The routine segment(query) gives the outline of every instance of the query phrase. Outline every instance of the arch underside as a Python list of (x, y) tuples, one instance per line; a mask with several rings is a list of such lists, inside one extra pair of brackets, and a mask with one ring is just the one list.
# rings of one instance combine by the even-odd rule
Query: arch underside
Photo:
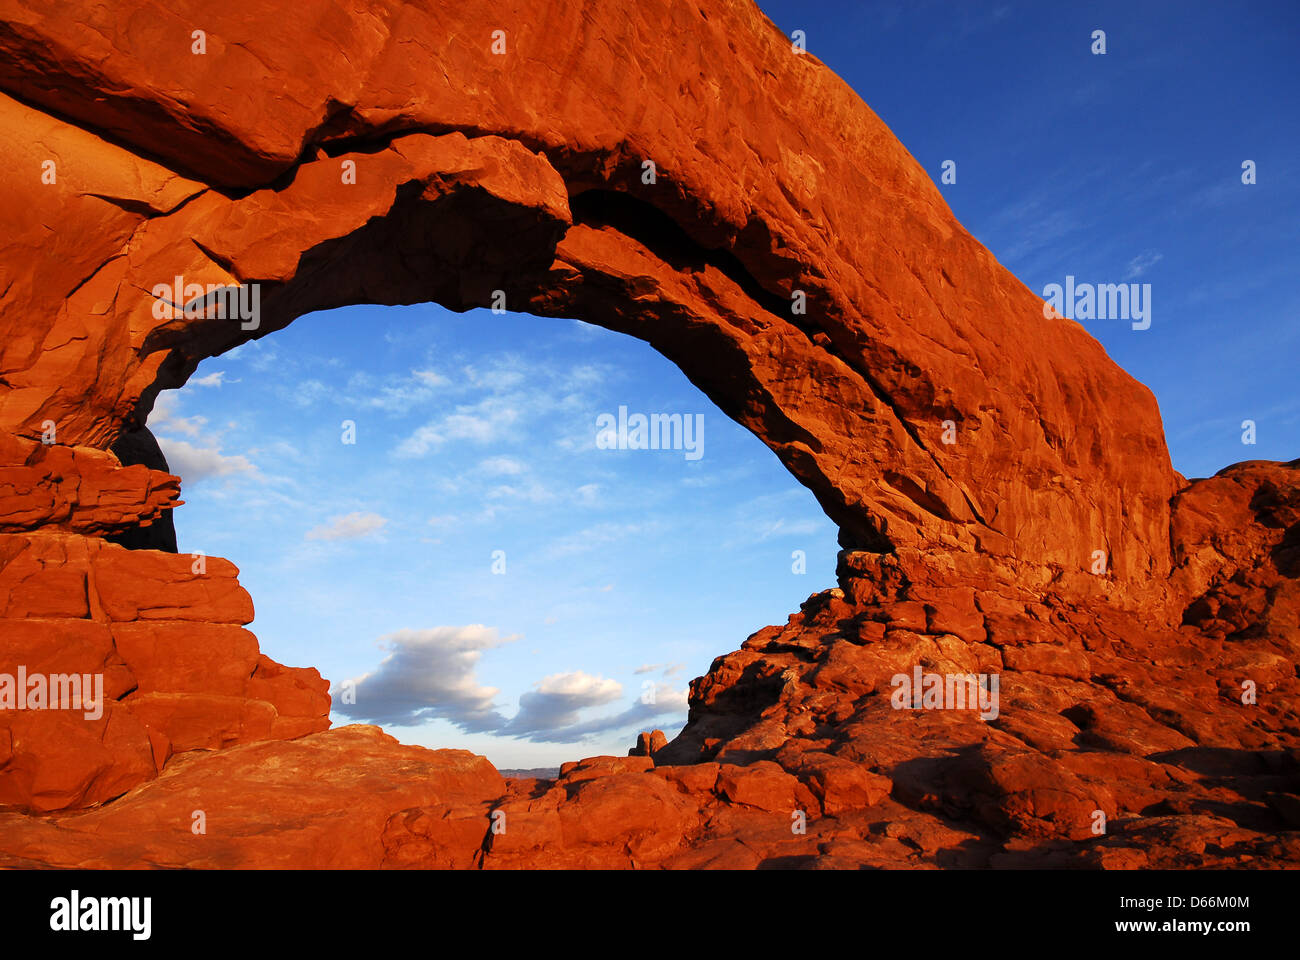
[[(584, 319), (644, 339), (670, 359), (721, 408), (765, 441), (840, 527), (843, 546), (876, 550), (910, 547), (991, 554), (1070, 573), (1104, 550), (1114, 575), (1133, 589), (1169, 571), (1168, 502), (1181, 481), (1170, 467), (1155, 402), (1074, 322), (1042, 317), (1042, 304), (957, 224), (928, 177), (857, 96), (811, 56), (797, 53), (754, 8), (738, 5), (692, 11), (666, 1), (600, 20), (601, 42), (580, 7), (551, 11), (543, 35), (524, 5), (408, 3), (330, 29), (347, 58), (327, 66), (300, 59), (322, 21), (203, 10), (212, 48), (179, 73), (92, 7), (71, 18), (35, 18), (12, 1), (0, 75), (9, 148), (27, 170), (53, 155), (94, 156), (94, 163), (64, 163), (61, 177), (8, 216), (62, 224), (55, 243), (18, 251), (43, 262), (39, 288), (17, 276), (6, 292), (9, 315), (28, 325), (0, 359), (11, 392), (0, 398), (0, 417), (17, 436), (37, 439), (46, 420), (59, 422), (66, 443), (104, 449), (161, 389), (178, 385), (199, 360), (323, 306), (434, 301), (455, 310), (488, 305), (493, 290), (505, 290), (509, 309)], [(199, 284), (258, 284), (263, 292), (261, 329), (155, 317), (149, 290), (178, 276)], [(468, 41), (483, 21), (514, 23), (505, 57)], [(674, 76), (641, 57), (649, 28), (682, 59)], [(116, 55), (90, 61), (107, 40)], [(188, 0), (167, 18), (184, 22)]]
[[(536, 849), (473, 836), (447, 865), (538, 863), (562, 848), (575, 865), (691, 863), (717, 805), (792, 804), (869, 822), (876, 804), (924, 834), (964, 817), (963, 856), (984, 857), (1006, 839), (1082, 836), (1095, 809), (1139, 811), (1188, 784), (1144, 765), (1180, 764), (1179, 751), (1295, 748), (1296, 465), (1246, 464), (1190, 486), (1171, 467), (1156, 402), (1075, 322), (1043, 316), (1043, 304), (957, 223), (929, 177), (855, 93), (746, 3), (535, 4), (529, 0), (383, 2), (300, 0), (291, 18), (269, 4), (134, 0), (105, 5), (0, 1), (0, 580), (0, 652), (12, 662), (60, 662), (106, 675), (105, 716), (82, 725), (51, 714), (0, 717), (0, 804), (40, 812), (114, 802), (77, 823), (43, 826), (0, 811), (49, 863), (107, 862), (101, 845), (156, 829), (149, 783), (176, 754), (215, 749), (186, 775), (248, 787), (225, 808), (270, 817), (247, 772), (276, 757), (323, 823), (358, 797), (328, 779), (341, 766), (387, 771), (392, 798), (372, 803), (337, 865), (434, 861), (463, 840), (426, 833), (494, 804), (538, 826)], [(108, 543), (177, 505), (179, 479), (109, 451), (202, 361), (314, 311), (358, 303), (489, 307), (500, 290), (508, 310), (579, 319), (645, 340), (772, 450), (840, 528), (839, 587), (816, 594), (786, 626), (762, 629), (692, 685), (690, 723), (656, 758), (617, 768), (650, 817), (635, 839), (591, 835), (579, 783), (544, 816), (465, 755), (431, 760), (364, 730), (327, 731), (329, 687), (314, 670), (286, 668), (261, 655), (251, 634), (252, 603), (225, 559), (195, 573), (187, 556)], [(889, 678), (920, 663), (936, 671), (1003, 674), (1001, 719), (891, 711)], [(154, 288), (174, 282), (259, 289), (258, 324), (160, 310)], [(1250, 713), (1223, 694), (1245, 671), (1273, 692), (1275, 710)], [(159, 833), (152, 862), (206, 864)], [(250, 863), (248, 848), (217, 845), (219, 863)], [(430, 791), (438, 775), (465, 787), (465, 798)], [(197, 22), (206, 29), (207, 53), (186, 53)], [(490, 32), (505, 27), (506, 55), (492, 54)], [(673, 765), (723, 764), (688, 776)]]

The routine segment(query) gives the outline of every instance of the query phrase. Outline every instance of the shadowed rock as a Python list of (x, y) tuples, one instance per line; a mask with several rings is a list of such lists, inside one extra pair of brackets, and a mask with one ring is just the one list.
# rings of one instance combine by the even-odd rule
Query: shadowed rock
[[(12, 171), (0, 191), (0, 675), (24, 668), (102, 673), (107, 703), (95, 722), (64, 711), (0, 712), (0, 863), (16, 865), (175, 865), (831, 867), (896, 866), (1202, 866), (1294, 862), (1297, 735), (1297, 465), (1250, 462), (1190, 484), (1171, 467), (1156, 403), (1078, 324), (1055, 316), (956, 222), (930, 178), (856, 94), (746, 2), (575, 3), (300, 0), (292, 18), (264, 3), (127, 0), (109, 7), (71, 0), (48, 10), (0, 0), (0, 126)], [(206, 358), (280, 329), (307, 312), (350, 304), (436, 302), (457, 311), (488, 305), (500, 290), (509, 309), (587, 320), (647, 341), (776, 454), (840, 528), (839, 585), (814, 595), (785, 625), (763, 628), (692, 683), (689, 724), (669, 745), (648, 737), (630, 756), (566, 763), (557, 778), (500, 778), (480, 759), (401, 746), (372, 730), (328, 731), (328, 686), (314, 670), (286, 668), (261, 655), (251, 632), (252, 604), (229, 561), (176, 555), (170, 520), (180, 485), (138, 424)], [(898, 704), (895, 679), (915, 675), (1000, 678), (997, 713)], [(174, 309), (199, 297), (166, 292), (177, 277), (202, 289), (240, 287), (259, 308), (251, 319)], [(197, 847), (184, 817), (206, 796), (238, 831)], [(45, 822), (27, 811), (78, 810)], [(201, 21), (207, 50), (190, 53)]]
[[(126, 466), (140, 464), (163, 473), (170, 473), (166, 459), (156, 439), (147, 427), (141, 426), (134, 430), (123, 432), (109, 450)], [(147, 525), (135, 526), (121, 533), (108, 536), (108, 540), (130, 549), (151, 549), (174, 553), (178, 551), (172, 510), (162, 511), (160, 518)]]

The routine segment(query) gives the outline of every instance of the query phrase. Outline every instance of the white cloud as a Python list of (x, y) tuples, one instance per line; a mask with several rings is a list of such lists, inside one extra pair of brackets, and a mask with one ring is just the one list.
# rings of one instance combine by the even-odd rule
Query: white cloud
[(514, 357), (507, 357), (495, 361), (490, 369), (482, 370), (473, 366), (464, 366), (463, 371), (468, 382), (477, 387), (487, 388), (496, 392), (516, 388), (524, 382), (532, 371), (527, 370), (519, 359)]
[(448, 384), (450, 380), (434, 371), (430, 369), (428, 370), (412, 370), (412, 376), (427, 386), (433, 387), (442, 386)]
[(504, 456), (498, 456), (483, 460), (479, 465), (480, 469), (487, 473), (499, 475), (518, 475), (524, 472), (524, 466), (518, 461), (512, 458)]
[(442, 444), (446, 440), (432, 424), (419, 427), (396, 448), (396, 455), (403, 458), (417, 458), (425, 455), (434, 448)]
[(225, 382), (236, 383), (240, 381), (228, 381), (224, 380), (225, 375), (224, 371), (215, 371), (200, 378), (194, 378), (186, 382), (186, 386), (209, 387), (220, 387)]
[(335, 711), (352, 719), (398, 726), (411, 726), (437, 719), (447, 720), (466, 732), (513, 737), (539, 743), (576, 743), (598, 734), (634, 727), (657, 717), (685, 715), (687, 708), (687, 690), (655, 683), (627, 709), (582, 721), (582, 711), (611, 704), (623, 697), (623, 686), (618, 681), (578, 670), (547, 675), (520, 697), (518, 711), (510, 720), (502, 716), (494, 702), (500, 691), (480, 683), (476, 673), (483, 651), (517, 640), (518, 636), (499, 638), (496, 629), (472, 625), (399, 631), (381, 638), (380, 645), (390, 650), (377, 669), (349, 682), (355, 703), (346, 703), (340, 688), (333, 691)]
[[(530, 360), (514, 354), (490, 358), (481, 364), (462, 366), (454, 379), (432, 369), (411, 371), (418, 391), (430, 396), (435, 385), (443, 398), (458, 398), (460, 403), (446, 406), (407, 435), (393, 451), (400, 458), (421, 458), (453, 441), (464, 440), (479, 444), (495, 443), (511, 437), (516, 431), (547, 416), (588, 406), (581, 391), (607, 379), (604, 368), (590, 363), (565, 366)], [(584, 436), (559, 441), (562, 445), (594, 447), (594, 427)]]
[(474, 625), (401, 630), (381, 638), (379, 644), (390, 651), (376, 670), (351, 681), (356, 703), (348, 704), (334, 691), (334, 710), (350, 718), (382, 724), (408, 726), (436, 719), (446, 719), (468, 733), (496, 731), (506, 723), (493, 704), (500, 690), (479, 683), (475, 673), (483, 651), (513, 641), (518, 637), (499, 637), (496, 628)]
[[(566, 712), (564, 708), (569, 703), (564, 694), (526, 694), (521, 697), (521, 712), (501, 733), (515, 733), (533, 742), (554, 743), (576, 743), (597, 735), (637, 727), (643, 728), (653, 720), (669, 716), (684, 716), (688, 710), (688, 691), (665, 684), (655, 684), (651, 689), (637, 698), (630, 707), (618, 713), (604, 715), (585, 721), (577, 721), (577, 712), (581, 707)], [(530, 727), (525, 733), (517, 733), (515, 727), (522, 716), (520, 726)], [(588, 691), (588, 699), (595, 699), (595, 691)], [(604, 702), (618, 698), (609, 696)], [(525, 699), (535, 698), (525, 705)], [(587, 707), (595, 704), (583, 703)]]
[(622, 685), (616, 681), (580, 671), (549, 675), (536, 684), (536, 689), (520, 696), (520, 710), (502, 732), (519, 736), (546, 733), (578, 723), (580, 711), (586, 708), (606, 704), (618, 699), (622, 694)]
[[(221, 430), (207, 430), (208, 420), (203, 416), (183, 417), (178, 415), (178, 407), (184, 392), (168, 391), (159, 394), (146, 424), (155, 435), (171, 472), (181, 477), (184, 482), (190, 485), (213, 478), (243, 475), (261, 477), (258, 468), (247, 456), (222, 452)], [(192, 439), (179, 439), (177, 435), (182, 435)]]
[(599, 367), (588, 364), (576, 366), (570, 369), (564, 381), (565, 389), (570, 391), (577, 390), (605, 382), (607, 373)]
[(455, 412), (446, 415), (439, 420), (430, 421), (416, 430), (396, 448), (397, 456), (405, 458), (421, 457), (449, 440), (467, 440), (482, 444), (496, 441), (521, 419), (521, 413), (512, 399), (492, 396), (473, 404), (456, 406)]
[(375, 513), (354, 512), (349, 514), (332, 517), (327, 525), (317, 525), (306, 533), (305, 538), (309, 540), (326, 540), (357, 539), (379, 531), (387, 524), (388, 519)]
[(147, 421), (148, 428), (157, 436), (167, 433), (178, 433), (197, 438), (208, 421), (202, 415), (187, 418), (178, 416), (177, 409), (178, 403), (175, 391), (167, 391), (159, 394)]
[(438, 388), (446, 385), (450, 381), (433, 370), (410, 370), (410, 377), (392, 377), (389, 382), (377, 383), (375, 378), (363, 372), (354, 373), (347, 382), (347, 394), (340, 397), (341, 402), (365, 409), (376, 409), (392, 414), (400, 415), (408, 413), (416, 407), (430, 403), (435, 397)]
[(461, 407), (455, 412), (444, 419), (443, 429), (449, 439), (468, 439), (482, 444), (494, 440), (507, 428), (519, 419), (519, 411), (508, 404), (493, 398), (471, 407)]
[(244, 456), (222, 454), (216, 447), (199, 448), (186, 441), (160, 437), (158, 440), (171, 472), (190, 483), (214, 477), (228, 476), (243, 473), (256, 473), (256, 467)]
[(519, 485), (503, 484), (492, 488), (487, 494), (487, 499), (497, 501), (515, 501), (529, 503), (545, 503), (554, 499), (553, 495), (543, 486), (535, 482), (530, 481)]
[(311, 408), (319, 405), (321, 401), (330, 395), (330, 389), (321, 380), (309, 379), (301, 382), (294, 387), (289, 396), (290, 401), (301, 408)]

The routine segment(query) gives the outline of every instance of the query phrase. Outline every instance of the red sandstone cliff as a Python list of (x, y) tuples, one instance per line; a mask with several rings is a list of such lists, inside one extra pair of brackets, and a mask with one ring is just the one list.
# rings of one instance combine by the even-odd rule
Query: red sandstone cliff
[[(1298, 808), (1296, 464), (1246, 463), (1190, 485), (1171, 468), (1155, 401), (1074, 321), (1043, 318), (1041, 303), (956, 222), (928, 177), (862, 100), (812, 56), (800, 53), (748, 2), (650, 0), (635, 5), (302, 1), (291, 18), (272, 3), (126, 0), (117, 4), (0, 2), (0, 668), (104, 674), (106, 703), (97, 721), (58, 711), (0, 713), (0, 862), (12, 864), (527, 866), (972, 865), (1075, 862), (1111, 866), (1294, 862)], [(777, 454), (841, 528), (840, 587), (814, 596), (785, 626), (762, 629), (693, 684), (688, 727), (653, 756), (586, 760), (552, 781), (503, 781), (481, 758), (401, 746), (369, 727), (327, 731), (327, 685), (314, 670), (281, 667), (259, 653), (233, 564), (107, 543), (178, 505), (178, 478), (108, 451), (203, 360), (319, 308), (362, 302), (483, 306), (499, 288), (512, 308), (585, 319), (648, 341)], [(915, 669), (1000, 676), (1000, 715), (891, 709), (890, 677)], [(259, 325), (161, 312), (150, 291), (178, 276), (203, 285), (260, 285)], [(190, 833), (193, 809), (222, 809), (222, 832)], [(293, 821), (264, 798), (289, 789), (297, 799)]]

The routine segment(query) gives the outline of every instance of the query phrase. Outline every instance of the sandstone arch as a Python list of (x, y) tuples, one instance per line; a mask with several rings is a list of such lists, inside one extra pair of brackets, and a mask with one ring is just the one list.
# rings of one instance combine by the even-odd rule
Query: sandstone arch
[[(326, 725), (321, 680), (261, 658), (245, 630), (252, 608), (227, 562), (214, 560), (200, 580), (181, 558), (122, 551), (101, 540), (176, 504), (177, 480), (142, 466), (122, 467), (107, 449), (147, 413), (159, 389), (180, 385), (201, 360), (317, 309), (353, 303), (438, 302), (454, 310), (484, 305), (499, 288), (512, 308), (584, 319), (644, 339), (672, 360), (726, 412), (763, 438), (840, 527), (846, 597), (821, 597), (800, 625), (831, 631), (850, 615), (835, 604), (877, 605), (892, 632), (987, 640), (999, 615), (1082, 635), (1099, 622), (1076, 607), (1054, 619), (1046, 595), (1099, 605), (1101, 618), (1140, 606), (1142, 623), (1169, 639), (1190, 603), (1222, 586), (1222, 559), (1238, 547), (1271, 598), (1290, 568), (1261, 547), (1220, 544), (1175, 504), (1201, 495), (1171, 468), (1155, 401), (1075, 322), (1044, 318), (1041, 303), (956, 222), (928, 176), (854, 92), (745, 3), (652, 1), (616, 6), (304, 0), (289, 18), (273, 5), (127, 0), (112, 7), (65, 0), (35, 8), (0, 0), (0, 123), (5, 162), (0, 178), (0, 603), (10, 644), (32, 656), (81, 650), (83, 660), (117, 673), (117, 695), (131, 694), (74, 781), (45, 783), (41, 749), (83, 734), (20, 732), (1, 801), (49, 809), (100, 802), (155, 774), (174, 750), (303, 735)], [(772, 736), (745, 711), (786, 701), (761, 657), (698, 682), (691, 734), (674, 748), (686, 760), (734, 740), (737, 757), (772, 755)], [(197, 283), (261, 285), (261, 325), (156, 316), (149, 290), (178, 276)], [(1088, 683), (1095, 672), (1084, 655), (1042, 659), (1053, 643), (1005, 657), (1006, 667)], [(193, 687), (195, 663), (168, 647), (202, 630), (216, 667), (235, 664), (219, 691)], [(765, 691), (704, 720), (720, 689), (760, 675)], [(1289, 473), (1262, 467), (1223, 495), (1234, 503), (1264, 482), (1289, 490)], [(978, 604), (977, 578), (1008, 585), (1010, 608)], [(934, 621), (951, 590), (964, 591), (956, 620)], [(1095, 550), (1110, 558), (1106, 578), (1087, 572)], [(491, 53), (492, 30), (506, 30), (506, 54)], [(190, 53), (192, 30), (202, 27), (207, 52)], [(797, 290), (807, 295), (806, 315), (787, 309)], [(940, 441), (943, 421), (956, 423), (958, 443)], [(1270, 598), (1251, 617), (1282, 609)]]
[[(7, 10), (8, 126), (15, 171), (38, 171), (46, 158), (95, 156), (95, 164), (64, 160), (58, 185), (32, 191), (11, 213), (15, 236), (34, 218), (78, 225), (72, 238), (31, 251), (37, 267), (8, 290), (8, 315), (24, 325), (3, 362), (10, 388), (0, 412), (18, 435), (33, 438), (46, 418), (60, 423), (66, 443), (102, 448), (160, 386), (177, 386), (198, 359), (238, 342), (235, 330), (154, 321), (144, 290), (171, 279), (264, 284), (265, 333), (309, 309), (346, 303), (434, 300), (454, 309), (485, 304), (494, 288), (531, 311), (571, 315), (643, 337), (671, 358), (727, 412), (757, 432), (814, 492), (854, 548), (940, 542), (1078, 570), (1100, 548), (1127, 581), (1167, 572), (1168, 499), (1176, 489), (1154, 400), (1071, 321), (1043, 319), (1040, 302), (957, 225), (930, 180), (857, 96), (812, 57), (793, 53), (787, 40), (751, 7), (707, 9), (666, 2), (595, 20), (576, 6), (536, 23), (525, 4), (405, 4), (344, 18), (322, 2), (288, 23), (271, 11), (133, 8), (159, 25), (138, 37), (120, 26), (131, 18), (69, 4), (58, 18)], [(678, 51), (671, 69), (624, 55), (652, 28), (661, 45)], [(324, 64), (301, 56), (332, 25), (340, 54)], [(510, 38), (505, 57), (490, 53), (490, 24), (501, 22)], [(188, 24), (207, 30), (208, 53), (191, 55)], [(807, 316), (790, 314), (793, 290), (807, 292)], [(957, 422), (960, 442), (940, 443), (943, 420)], [(356, 161), (357, 184), (341, 184), (341, 160)], [(615, 94), (630, 85), (648, 92), (633, 105)], [(641, 211), (588, 201), (604, 192)], [(642, 184), (642, 161), (656, 163), (656, 184)], [(564, 70), (552, 66), (553, 50), (568, 52)], [(744, 117), (746, 138), (725, 117)]]

